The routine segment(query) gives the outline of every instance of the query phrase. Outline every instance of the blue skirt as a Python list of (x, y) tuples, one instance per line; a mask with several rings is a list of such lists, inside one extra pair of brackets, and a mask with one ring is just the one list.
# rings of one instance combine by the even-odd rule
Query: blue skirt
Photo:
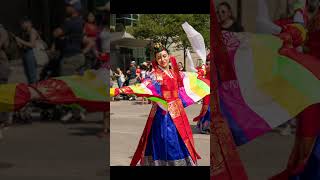
[(145, 153), (144, 161), (143, 165), (150, 166), (194, 166), (195, 164), (191, 158), (190, 154), (185, 144), (179, 134), (171, 117), (169, 113), (163, 114), (163, 110), (158, 106), (153, 122), (151, 130), (149, 135)]
[(210, 106), (209, 106), (207, 111), (204, 117), (199, 120), (197, 124), (197, 127), (201, 133), (205, 133), (210, 132), (210, 125), (211, 115)]

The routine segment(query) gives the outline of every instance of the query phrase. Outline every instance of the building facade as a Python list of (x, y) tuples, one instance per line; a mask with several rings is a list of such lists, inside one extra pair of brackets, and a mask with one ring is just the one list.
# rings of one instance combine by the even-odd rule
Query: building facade
[(129, 26), (134, 26), (136, 22), (139, 18), (139, 14), (111, 14), (110, 23), (110, 27), (116, 31), (120, 32), (121, 31), (125, 31), (125, 28)]

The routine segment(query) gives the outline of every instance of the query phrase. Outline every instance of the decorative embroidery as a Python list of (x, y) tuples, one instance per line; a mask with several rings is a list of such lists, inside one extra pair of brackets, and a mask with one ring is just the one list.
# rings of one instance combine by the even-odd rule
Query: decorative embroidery
[(224, 171), (226, 171), (226, 164), (229, 168), (236, 169), (239, 173), (241, 168), (243, 168), (241, 162), (240, 158), (237, 151), (235, 144), (234, 144), (232, 135), (227, 124), (224, 120), (221, 115), (215, 115), (215, 118), (213, 118), (212, 126), (211, 141), (211, 174), (213, 175), (217, 175)]
[(173, 101), (168, 104), (168, 110), (173, 120), (174, 119), (178, 117), (181, 116), (180, 109), (178, 109), (182, 107), (179, 106), (179, 102), (182, 102), (179, 100), (175, 100), (177, 101)]
[(190, 156), (189, 156), (183, 159), (173, 160), (153, 160), (152, 156), (145, 156), (143, 160), (143, 164), (140, 165), (147, 166), (196, 166), (196, 162), (195, 164)]
[(223, 84), (222, 85), (224, 90), (234, 89), (239, 88), (239, 85), (237, 80), (230, 80), (232, 81), (223, 82)]
[(166, 73), (172, 80), (173, 76), (170, 71), (165, 70), (165, 69), (160, 66), (157, 66), (165, 73)]

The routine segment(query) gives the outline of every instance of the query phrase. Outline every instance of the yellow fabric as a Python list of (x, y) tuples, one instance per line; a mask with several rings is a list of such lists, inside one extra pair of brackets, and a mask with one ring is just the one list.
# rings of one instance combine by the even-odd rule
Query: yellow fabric
[(113, 97), (115, 96), (115, 88), (110, 88), (110, 96)]
[[(269, 95), (273, 100), (273, 102), (276, 102), (289, 113), (292, 117), (298, 114), (303, 109), (317, 101), (317, 97), (308, 96), (304, 91), (295, 87), (294, 83), (288, 81), (288, 79), (284, 79), (283, 74), (285, 74), (283, 71), (289, 71), (288, 68), (292, 68), (294, 67), (301, 72), (305, 72), (304, 74), (300, 74), (301, 76), (307, 74), (309, 79), (305, 78), (305, 80), (311, 80), (311, 82), (317, 82), (316, 77), (302, 66), (292, 60), (284, 58), (279, 60), (280, 55), (279, 55), (277, 50), (281, 45), (280, 40), (275, 37), (271, 36), (267, 38), (262, 36), (257, 37), (257, 36), (250, 39), (250, 43), (253, 50), (253, 57), (255, 68), (255, 74), (257, 86), (261, 91)], [(286, 65), (287, 69), (277, 66), (282, 66), (276, 63), (293, 64), (297, 65), (293, 66)], [(281, 76), (279, 71), (283, 73)], [(280, 70), (276, 68), (282, 68)], [(263, 37), (265, 39), (260, 39)], [(312, 88), (310, 83), (310, 88)]]
[(10, 112), (14, 110), (15, 99), (16, 89), (16, 85), (18, 84), (3, 84), (1, 85), (0, 86), (0, 112)]

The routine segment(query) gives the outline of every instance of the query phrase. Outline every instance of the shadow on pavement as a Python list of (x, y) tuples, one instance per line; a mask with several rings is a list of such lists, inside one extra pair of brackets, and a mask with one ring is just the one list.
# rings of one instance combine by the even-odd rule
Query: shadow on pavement
[(202, 133), (198, 130), (197, 125), (190, 125), (192, 130), (192, 133), (195, 134), (205, 134), (203, 133)]
[(3, 169), (8, 169), (14, 167), (14, 164), (6, 162), (0, 162), (0, 170)]
[(96, 136), (99, 132), (103, 131), (103, 128), (97, 127), (72, 127), (74, 128), (69, 128), (67, 129), (79, 131), (77, 132), (73, 132), (69, 133), (70, 135), (79, 136)]

